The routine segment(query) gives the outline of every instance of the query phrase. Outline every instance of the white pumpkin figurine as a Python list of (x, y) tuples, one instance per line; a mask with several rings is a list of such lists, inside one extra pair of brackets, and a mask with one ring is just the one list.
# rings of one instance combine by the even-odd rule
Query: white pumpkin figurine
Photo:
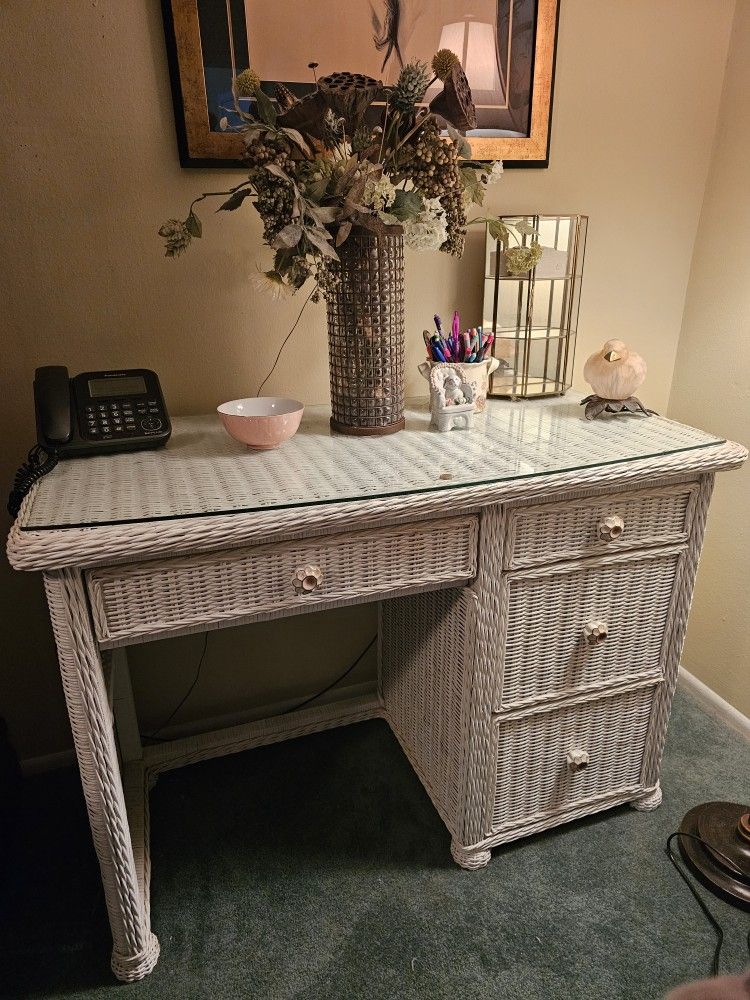
[(634, 394), (645, 380), (647, 369), (644, 359), (634, 351), (630, 351), (621, 340), (609, 340), (604, 344), (603, 348), (590, 356), (584, 366), (584, 377), (595, 392), (581, 401), (586, 404), (585, 419), (593, 419), (603, 413), (642, 413), (649, 416), (654, 412), (646, 409)]

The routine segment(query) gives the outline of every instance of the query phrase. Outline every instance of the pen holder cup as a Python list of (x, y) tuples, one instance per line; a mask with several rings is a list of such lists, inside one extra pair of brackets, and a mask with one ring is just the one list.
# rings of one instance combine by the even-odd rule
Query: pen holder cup
[[(453, 367), (460, 369), (464, 381), (473, 386), (475, 397), (475, 412), (481, 412), (485, 410), (489, 384), (489, 378), (500, 365), (499, 358), (489, 358), (483, 361), (467, 363), (453, 362), (448, 363)], [(429, 382), (432, 369), (441, 366), (443, 362), (425, 361), (418, 366), (419, 373)]]

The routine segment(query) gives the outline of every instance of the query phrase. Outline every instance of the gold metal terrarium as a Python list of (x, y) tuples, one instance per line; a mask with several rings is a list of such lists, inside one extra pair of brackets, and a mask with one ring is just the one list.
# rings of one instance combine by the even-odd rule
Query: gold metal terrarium
[(522, 215), (503, 218), (506, 223), (527, 223), (521, 228), (537, 232), (518, 237), (525, 247), (537, 239), (543, 252), (535, 268), (521, 275), (514, 275), (508, 272), (502, 246), (487, 234), (484, 289), (484, 330), (494, 333), (492, 352), (501, 364), (491, 379), (489, 396), (514, 399), (562, 395), (571, 387), (587, 225), (587, 216)]

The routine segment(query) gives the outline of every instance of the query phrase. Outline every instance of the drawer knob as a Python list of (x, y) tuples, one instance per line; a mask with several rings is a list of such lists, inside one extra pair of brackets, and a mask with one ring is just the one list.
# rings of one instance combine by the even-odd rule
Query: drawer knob
[(580, 749), (573, 749), (568, 751), (566, 755), (567, 765), (570, 771), (577, 772), (584, 770), (588, 766), (590, 758), (587, 751)]
[(583, 626), (583, 635), (586, 642), (592, 647), (602, 645), (608, 636), (608, 625), (605, 621), (590, 620)]
[(604, 518), (599, 522), (598, 529), (598, 533), (600, 540), (607, 541), (614, 541), (620, 538), (624, 531), (624, 520), (618, 515), (612, 515)]
[(297, 569), (292, 578), (292, 583), (295, 590), (298, 594), (303, 594), (310, 593), (319, 587), (322, 581), (323, 575), (319, 566), (307, 565)]

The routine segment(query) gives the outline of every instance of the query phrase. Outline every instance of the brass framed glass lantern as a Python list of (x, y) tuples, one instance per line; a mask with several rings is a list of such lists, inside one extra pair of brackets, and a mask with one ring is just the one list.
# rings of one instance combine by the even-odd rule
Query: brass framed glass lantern
[(503, 246), (487, 233), (484, 288), (483, 329), (494, 334), (492, 353), (500, 362), (500, 366), (491, 378), (489, 396), (516, 399), (562, 395), (571, 387), (588, 217), (582, 216), (522, 215), (502, 218), (506, 224), (519, 225), (524, 234), (518, 237), (523, 248), (538, 242), (542, 251), (535, 268), (520, 274), (510, 273)]

